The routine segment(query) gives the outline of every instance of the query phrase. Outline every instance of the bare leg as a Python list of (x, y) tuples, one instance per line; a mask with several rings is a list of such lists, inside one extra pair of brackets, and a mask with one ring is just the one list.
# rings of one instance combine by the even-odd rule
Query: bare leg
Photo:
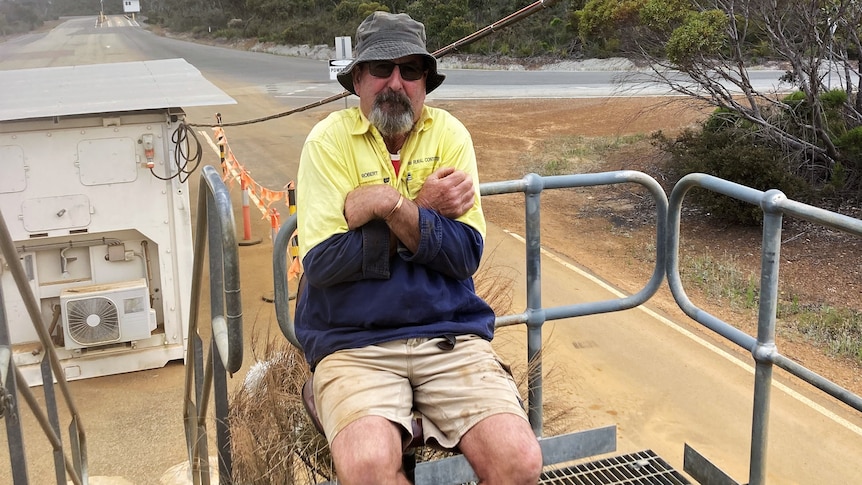
[(353, 422), (340, 431), (330, 445), (331, 452), (335, 463), (339, 483), (345, 485), (363, 484), (380, 485), (409, 483), (402, 468), (402, 439), (399, 427), (386, 419), (378, 416), (365, 416)]
[(536, 484), (541, 474), (542, 466), (541, 450), (528, 422), (522, 418), (513, 414), (497, 414), (482, 420), (463, 436), (459, 448), (468, 460), (479, 478), (479, 483), (486, 485), (504, 485)]

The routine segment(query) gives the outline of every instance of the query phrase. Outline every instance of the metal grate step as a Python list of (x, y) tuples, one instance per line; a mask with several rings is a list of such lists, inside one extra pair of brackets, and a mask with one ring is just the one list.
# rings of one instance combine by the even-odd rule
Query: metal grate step
[(647, 450), (599, 460), (574, 466), (550, 470), (543, 473), (540, 482), (541, 484), (578, 485), (613, 485), (617, 484), (636, 485), (692, 485), (689, 481), (651, 450)]

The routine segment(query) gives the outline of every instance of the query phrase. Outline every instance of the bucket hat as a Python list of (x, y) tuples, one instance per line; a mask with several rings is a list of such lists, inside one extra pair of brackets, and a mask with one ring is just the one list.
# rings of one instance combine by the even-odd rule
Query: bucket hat
[(382, 60), (392, 60), (411, 55), (422, 55), (425, 59), (425, 63), (428, 69), (426, 80), (426, 93), (430, 93), (444, 81), (445, 75), (438, 73), (436, 58), (427, 51), (425, 28), (423, 24), (413, 19), (405, 13), (396, 14), (380, 11), (376, 11), (365, 19), (359, 26), (356, 33), (357, 42), (356, 57), (336, 75), (340, 84), (352, 94), (356, 94), (353, 83), (352, 71), (359, 64), (364, 62)]

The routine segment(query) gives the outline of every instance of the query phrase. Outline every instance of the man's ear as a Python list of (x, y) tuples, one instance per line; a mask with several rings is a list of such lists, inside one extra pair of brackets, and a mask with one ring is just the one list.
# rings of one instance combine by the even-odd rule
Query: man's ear
[(354, 67), (354, 68), (351, 72), (352, 77), (353, 81), (354, 89), (355, 91), (355, 86), (360, 82), (362, 73), (363, 70), (361, 65), (358, 65)]

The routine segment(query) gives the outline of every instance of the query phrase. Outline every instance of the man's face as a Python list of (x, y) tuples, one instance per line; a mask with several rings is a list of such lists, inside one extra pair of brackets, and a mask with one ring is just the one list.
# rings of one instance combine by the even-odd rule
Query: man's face
[(363, 63), (354, 72), (354, 88), (360, 99), (360, 109), (383, 136), (394, 136), (408, 133), (420, 116), (425, 97), (427, 71), (422, 55), (413, 55), (389, 61), (374, 61)]

